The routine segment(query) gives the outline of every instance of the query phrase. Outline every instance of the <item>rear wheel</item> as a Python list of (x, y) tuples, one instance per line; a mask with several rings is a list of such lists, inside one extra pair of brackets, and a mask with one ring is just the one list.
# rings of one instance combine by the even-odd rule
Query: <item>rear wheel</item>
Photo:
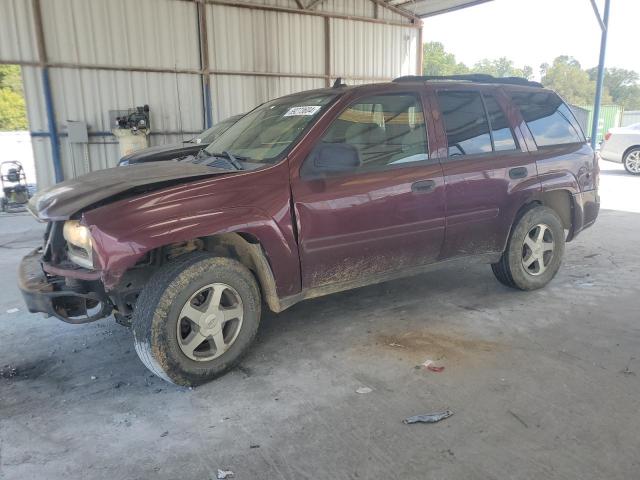
[(561, 220), (553, 210), (547, 207), (539, 206), (533, 208), (520, 217), (513, 227), (506, 249), (498, 263), (492, 265), (492, 269), (497, 279), (502, 283), (510, 287), (525, 290), (533, 290), (545, 286), (556, 274), (560, 267), (564, 251), (565, 235)]
[(628, 173), (635, 175), (640, 175), (640, 147), (635, 147), (626, 153), (623, 159), (623, 163), (625, 168)]
[(135, 348), (141, 360), (153, 373), (170, 382), (181, 385), (197, 385), (208, 381), (225, 372), (238, 362), (253, 341), (259, 325), (261, 304), (259, 291), (255, 279), (248, 269), (233, 259), (214, 257), (199, 253), (188, 255), (162, 267), (149, 281), (138, 298), (132, 320)]

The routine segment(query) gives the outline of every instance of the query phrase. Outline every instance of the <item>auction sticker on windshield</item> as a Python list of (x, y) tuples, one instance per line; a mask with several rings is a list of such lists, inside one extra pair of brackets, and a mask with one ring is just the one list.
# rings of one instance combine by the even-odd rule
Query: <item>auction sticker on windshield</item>
[(310, 116), (316, 114), (320, 110), (321, 106), (296, 106), (290, 108), (284, 115), (284, 117), (295, 116)]

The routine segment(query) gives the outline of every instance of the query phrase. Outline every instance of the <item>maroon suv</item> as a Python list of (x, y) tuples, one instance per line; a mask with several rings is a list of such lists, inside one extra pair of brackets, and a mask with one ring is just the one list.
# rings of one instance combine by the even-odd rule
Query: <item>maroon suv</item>
[(507, 286), (529, 291), (546, 285), (559, 270), (565, 244), (596, 219), (599, 207), (597, 161), (570, 109), (555, 93), (523, 79), (499, 79), (478, 75), (458, 77), (402, 77), (390, 83), (352, 87), (343, 85), (286, 96), (266, 103), (251, 111), (196, 157), (100, 171), (59, 184), (37, 195), (29, 205), (32, 213), (47, 224), (44, 245), (22, 260), (19, 283), (30, 312), (43, 312), (70, 323), (86, 323), (114, 313), (117, 322), (132, 326), (136, 351), (146, 366), (158, 376), (180, 385), (201, 384), (230, 368), (248, 348), (258, 329), (263, 301), (276, 313), (302, 300), (421, 272), (436, 265), (476, 262), (490, 264), (497, 279)]

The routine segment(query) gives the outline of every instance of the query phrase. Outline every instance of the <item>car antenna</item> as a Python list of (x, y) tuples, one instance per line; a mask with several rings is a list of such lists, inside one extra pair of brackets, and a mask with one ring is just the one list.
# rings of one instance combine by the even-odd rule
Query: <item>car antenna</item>
[(337, 77), (333, 84), (332, 88), (337, 88), (346, 87), (347, 85), (347, 84), (343, 82), (342, 77)]

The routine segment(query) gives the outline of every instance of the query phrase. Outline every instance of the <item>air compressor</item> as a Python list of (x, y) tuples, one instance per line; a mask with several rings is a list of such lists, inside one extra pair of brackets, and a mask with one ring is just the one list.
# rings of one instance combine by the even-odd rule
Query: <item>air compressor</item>
[(136, 151), (149, 147), (150, 122), (149, 119), (149, 105), (135, 107), (134, 109), (115, 111), (109, 112), (112, 119), (112, 133), (118, 139), (120, 154), (120, 158)]

